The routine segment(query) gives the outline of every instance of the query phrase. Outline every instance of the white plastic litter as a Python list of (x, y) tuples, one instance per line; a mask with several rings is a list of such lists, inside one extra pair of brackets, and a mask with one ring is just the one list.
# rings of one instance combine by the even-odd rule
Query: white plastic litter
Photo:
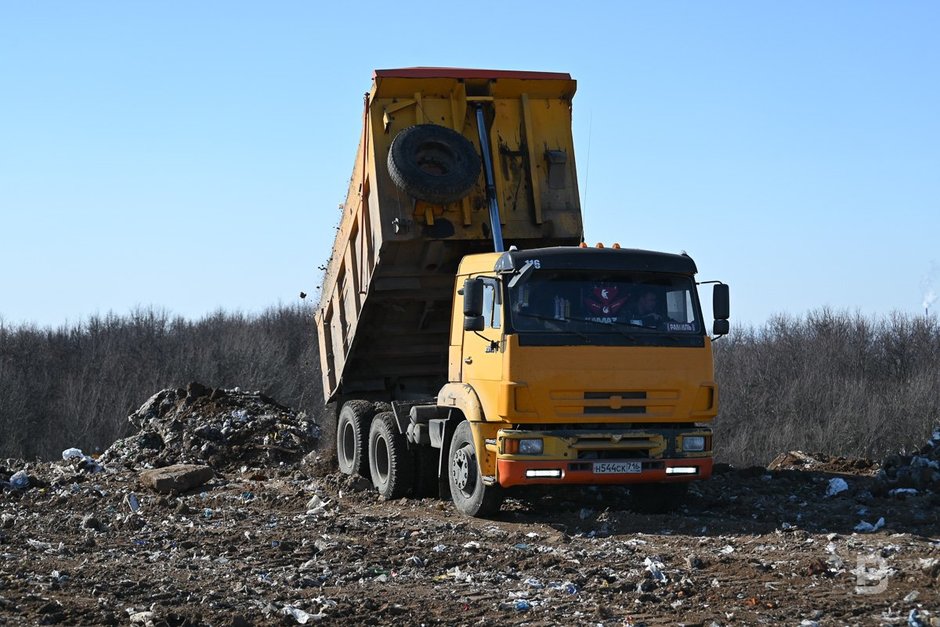
[(329, 502), (323, 501), (318, 495), (314, 495), (308, 502), (306, 506), (308, 515), (319, 515), (326, 512)]
[(446, 575), (453, 577), (455, 581), (460, 582), (472, 583), (472, 578), (470, 574), (461, 570), (458, 565), (452, 569), (447, 571)]
[(154, 615), (154, 611), (142, 611), (140, 612), (136, 612), (129, 615), (129, 622), (132, 624), (152, 624), (152, 620)]
[(872, 562), (859, 562), (855, 569), (848, 572), (856, 576), (856, 582), (860, 585), (865, 582), (872, 583), (877, 583), (892, 575), (897, 571), (887, 565), (882, 559), (881, 561), (876, 562), (880, 565), (876, 568), (872, 568)]
[(832, 478), (829, 482), (825, 497), (832, 497), (849, 489), (847, 482), (841, 478)]
[(104, 467), (98, 463), (95, 459), (83, 453), (82, 449), (74, 448), (67, 448), (62, 453), (62, 457), (63, 461), (70, 461), (74, 459), (78, 459), (82, 462), (79, 466), (82, 470), (89, 471), (92, 473), (96, 473), (104, 471)]
[(62, 452), (62, 457), (63, 461), (68, 461), (72, 459), (84, 459), (85, 457), (84, 453), (80, 449), (76, 448), (68, 448)]
[(857, 532), (866, 533), (870, 533), (878, 530), (882, 528), (885, 524), (885, 519), (881, 516), (876, 523), (872, 524), (865, 521), (862, 521), (853, 529)]
[(287, 605), (282, 608), (281, 613), (286, 616), (291, 616), (296, 620), (298, 624), (307, 624), (311, 619), (311, 615), (303, 610)]
[(889, 491), (889, 496), (912, 496), (917, 494), (919, 490), (912, 488), (896, 488)]
[(653, 560), (648, 557), (643, 561), (646, 568), (652, 575), (656, 581), (664, 582), (668, 581), (667, 577), (664, 572), (664, 564), (657, 560)]

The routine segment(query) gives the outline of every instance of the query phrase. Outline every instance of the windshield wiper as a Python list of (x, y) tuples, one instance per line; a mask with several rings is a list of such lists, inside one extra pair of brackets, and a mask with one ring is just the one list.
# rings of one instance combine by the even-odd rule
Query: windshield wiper
[(567, 320), (590, 323), (611, 328), (622, 336), (635, 342), (637, 338), (616, 327), (620, 326), (624, 326), (644, 328), (649, 328), (627, 322), (607, 321), (595, 320), (588, 318), (569, 317)]
[[(546, 316), (534, 313), (520, 312), (516, 311), (515, 315), (546, 321), (558, 324), (570, 320), (576, 320), (578, 319), (571, 318), (559, 319), (554, 317)], [(569, 332), (577, 335), (587, 342), (591, 342), (589, 336), (573, 328), (560, 328), (558, 329), (545, 329), (550, 332)]]
[[(608, 322), (586, 318), (572, 317), (568, 317), (561, 319), (530, 313), (516, 312), (520, 315), (553, 322), (562, 322), (569, 321), (589, 323), (611, 328), (622, 336), (636, 343), (636, 338), (620, 329), (614, 325), (631, 326), (641, 326), (628, 323), (616, 323), (612, 321)], [(575, 329), (564, 329), (564, 331), (568, 331), (576, 334), (589, 341), (588, 336)]]

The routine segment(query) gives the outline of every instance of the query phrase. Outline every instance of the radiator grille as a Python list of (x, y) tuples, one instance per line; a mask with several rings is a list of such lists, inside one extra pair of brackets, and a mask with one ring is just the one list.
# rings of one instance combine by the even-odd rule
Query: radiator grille
[(623, 416), (645, 416), (659, 418), (666, 418), (674, 415), (680, 395), (678, 390), (657, 390), (585, 391), (555, 391), (550, 395), (557, 415), (572, 417)]

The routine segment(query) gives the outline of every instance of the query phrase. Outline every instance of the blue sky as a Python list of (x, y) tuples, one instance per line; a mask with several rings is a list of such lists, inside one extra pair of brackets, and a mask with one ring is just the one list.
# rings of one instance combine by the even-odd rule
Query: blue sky
[(192, 318), (220, 309), (254, 312), (277, 303), (295, 303), (300, 290), (315, 294), (350, 174), (361, 122), (361, 101), (374, 69), (424, 65), (570, 72), (580, 85), (574, 103), (574, 133), (588, 240), (692, 254), (703, 278), (731, 283), (733, 322), (759, 324), (775, 313), (799, 314), (823, 306), (871, 314), (920, 313), (927, 288), (940, 289), (940, 8), (937, 2), (540, 2), (440, 5), (406, 2), (321, 6), (312, 2), (49, 2), (0, 4), (0, 316), (6, 322), (51, 325), (152, 304)]

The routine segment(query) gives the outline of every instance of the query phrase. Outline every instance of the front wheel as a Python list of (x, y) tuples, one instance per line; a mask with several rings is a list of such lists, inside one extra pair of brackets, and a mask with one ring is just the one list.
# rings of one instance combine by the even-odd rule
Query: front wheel
[(458, 511), (469, 516), (480, 517), (491, 516), (498, 512), (503, 498), (503, 492), (499, 486), (487, 486), (483, 483), (469, 422), (463, 421), (457, 427), (451, 441), (449, 452), (448, 476), (452, 499)]

